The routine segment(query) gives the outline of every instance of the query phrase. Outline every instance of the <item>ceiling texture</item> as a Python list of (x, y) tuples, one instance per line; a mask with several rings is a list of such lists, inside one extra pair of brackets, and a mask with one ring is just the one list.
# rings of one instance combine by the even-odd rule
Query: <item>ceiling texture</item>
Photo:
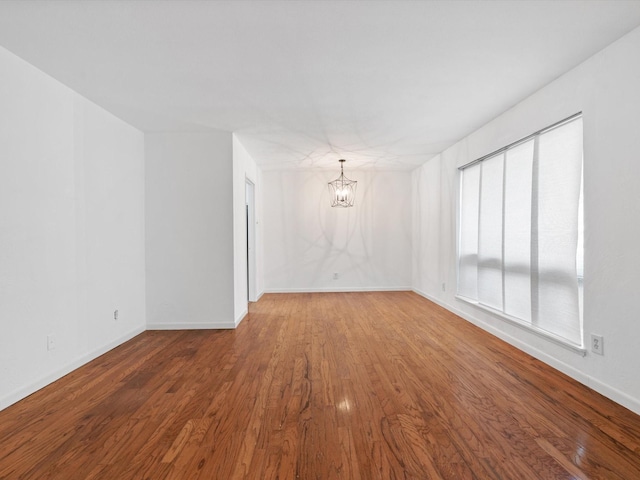
[(188, 1), (0, 1), (0, 45), (144, 132), (221, 130), (234, 132), (262, 168), (337, 167), (336, 159), (346, 157), (351, 168), (415, 168), (639, 25), (640, 1), (589, 0), (551, 1)]

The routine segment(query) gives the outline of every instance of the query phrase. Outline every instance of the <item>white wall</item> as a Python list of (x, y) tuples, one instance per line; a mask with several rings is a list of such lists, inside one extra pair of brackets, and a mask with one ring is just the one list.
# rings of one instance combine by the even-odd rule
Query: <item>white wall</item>
[(146, 135), (146, 277), (147, 325), (149, 329), (234, 328), (234, 286), (233, 177), (232, 134), (224, 132), (201, 133), (158, 133)]
[[(262, 171), (264, 214), (264, 263), (265, 291), (272, 292), (296, 291), (342, 291), (400, 289), (411, 289), (411, 173), (402, 171), (350, 171), (347, 162), (346, 173), (348, 177), (358, 181), (355, 206), (351, 208), (331, 208), (327, 183), (336, 178), (340, 172), (336, 161), (336, 170), (302, 170)], [(339, 274), (338, 280), (333, 279), (334, 272)]]
[[(638, 159), (640, 148), (640, 28), (632, 32), (458, 143), (413, 173), (414, 200), (414, 288), (423, 294), (640, 414), (640, 356), (637, 342), (640, 337), (640, 304), (637, 299), (640, 288), (640, 163)], [(604, 336), (604, 356), (588, 354), (583, 357), (455, 299), (455, 262), (457, 182), (457, 167), (579, 111), (584, 114), (585, 248), (584, 334), (586, 345), (592, 332)], [(441, 287), (443, 281), (447, 285), (445, 293)]]
[(262, 228), (262, 197), (261, 174), (260, 170), (237, 136), (233, 134), (233, 213), (234, 235), (234, 317), (236, 326), (243, 319), (248, 312), (247, 293), (247, 249), (246, 239), (247, 231), (245, 206), (246, 206), (245, 190), (246, 180), (250, 180), (255, 185), (255, 231), (256, 237), (255, 241), (256, 247), (256, 287), (258, 299), (264, 291)]
[[(3, 173), (0, 177), (0, 354), (0, 408), (4, 408), (144, 330), (145, 323), (144, 284), (144, 139), (142, 134), (4, 49), (0, 48), (0, 161)], [(55, 349), (47, 351), (47, 335), (55, 337)], [(119, 319), (115, 321), (112, 314), (119, 309)]]

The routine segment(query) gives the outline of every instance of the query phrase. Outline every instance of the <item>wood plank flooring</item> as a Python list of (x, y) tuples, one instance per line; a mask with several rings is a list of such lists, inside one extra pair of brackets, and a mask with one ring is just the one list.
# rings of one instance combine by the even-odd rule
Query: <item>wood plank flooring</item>
[(148, 331), (0, 413), (0, 479), (28, 479), (339, 479), (640, 479), (640, 417), (411, 292), (379, 292), (375, 293), (269, 294), (250, 307), (250, 314), (235, 331)]

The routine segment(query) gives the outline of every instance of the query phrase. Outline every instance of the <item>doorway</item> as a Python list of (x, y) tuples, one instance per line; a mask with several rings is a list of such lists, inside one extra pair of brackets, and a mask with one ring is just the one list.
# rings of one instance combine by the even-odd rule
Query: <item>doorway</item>
[(247, 302), (253, 302), (257, 301), (256, 275), (256, 227), (255, 204), (255, 184), (246, 178), (245, 189), (246, 217), (246, 264), (247, 286)]

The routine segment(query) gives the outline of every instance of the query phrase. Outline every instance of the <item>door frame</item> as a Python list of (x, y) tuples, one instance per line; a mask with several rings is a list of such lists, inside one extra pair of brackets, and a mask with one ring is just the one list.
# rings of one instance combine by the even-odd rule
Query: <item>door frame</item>
[(256, 248), (256, 230), (255, 185), (250, 179), (245, 177), (245, 194), (246, 216), (246, 263), (247, 285), (247, 298), (249, 302), (253, 302), (257, 301)]

